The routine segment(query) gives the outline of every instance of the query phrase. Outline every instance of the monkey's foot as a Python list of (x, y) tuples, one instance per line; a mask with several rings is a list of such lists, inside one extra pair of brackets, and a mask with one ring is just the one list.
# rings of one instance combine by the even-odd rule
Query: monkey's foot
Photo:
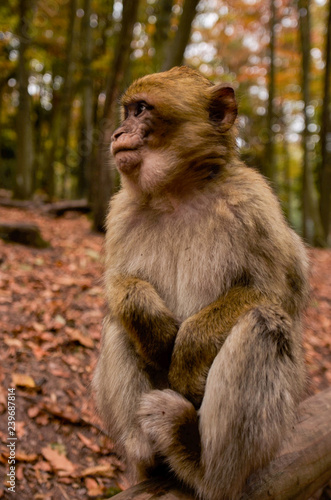
[(174, 391), (167, 389), (165, 390), (155, 390), (148, 393), (143, 396), (138, 411), (138, 418), (142, 429), (144, 433), (149, 439), (155, 451), (167, 457), (177, 454), (180, 447), (181, 451), (190, 455), (200, 452), (200, 439), (198, 425), (198, 417), (194, 406), (182, 396)]

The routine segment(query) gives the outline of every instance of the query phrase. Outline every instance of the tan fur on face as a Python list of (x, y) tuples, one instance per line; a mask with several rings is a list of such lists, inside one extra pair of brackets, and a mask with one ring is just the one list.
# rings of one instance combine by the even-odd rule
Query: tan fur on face
[[(104, 325), (102, 349), (94, 381), (100, 412), (112, 437), (130, 465), (133, 481), (149, 476), (160, 463), (169, 466), (178, 478), (196, 491), (205, 500), (237, 500), (249, 473), (270, 460), (293, 421), (297, 405), (303, 392), (305, 377), (301, 344), (301, 317), (308, 293), (306, 252), (300, 239), (287, 225), (274, 194), (262, 176), (239, 161), (235, 147), (234, 119), (237, 111), (232, 89), (213, 85), (197, 72), (186, 68), (176, 68), (168, 72), (144, 77), (133, 84), (125, 94), (121, 103), (138, 112), (130, 112), (114, 136), (115, 153), (131, 138), (122, 136), (142, 129), (141, 143), (133, 154), (139, 155), (139, 162), (128, 169), (119, 168), (122, 178), (122, 190), (111, 200), (105, 246), (105, 287), (110, 313)], [(141, 98), (148, 107), (141, 112), (135, 107)]]

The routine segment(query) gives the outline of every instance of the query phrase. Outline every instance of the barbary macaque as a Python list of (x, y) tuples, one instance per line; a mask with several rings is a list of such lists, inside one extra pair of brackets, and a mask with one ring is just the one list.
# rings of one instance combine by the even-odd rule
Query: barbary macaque
[(146, 76), (134, 82), (122, 97), (122, 124), (113, 134), (111, 148), (123, 187), (111, 200), (105, 246), (105, 288), (110, 312), (104, 323), (102, 346), (94, 381), (99, 409), (109, 433), (125, 456), (134, 482), (151, 476), (163, 466), (204, 500), (238, 500), (249, 475), (272, 459), (294, 420), (297, 406), (304, 392), (305, 373), (301, 343), (301, 317), (308, 293), (306, 252), (300, 239), (287, 225), (277, 200), (264, 177), (240, 161), (236, 147), (236, 126), (237, 107), (233, 89), (225, 85), (214, 85), (198, 72), (187, 67), (176, 67), (169, 71)]

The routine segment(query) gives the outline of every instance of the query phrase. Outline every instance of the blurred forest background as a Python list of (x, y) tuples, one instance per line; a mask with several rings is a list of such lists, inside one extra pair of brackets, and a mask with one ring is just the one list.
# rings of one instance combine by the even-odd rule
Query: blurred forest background
[(94, 229), (102, 230), (108, 199), (120, 184), (116, 175), (110, 168), (109, 147), (111, 133), (117, 126), (117, 105), (120, 94), (132, 80), (144, 74), (168, 69), (175, 65), (186, 64), (198, 69), (214, 82), (229, 82), (235, 87), (239, 102), (239, 130), (238, 147), (246, 163), (257, 168), (270, 179), (282, 202), (284, 210), (290, 222), (312, 246), (330, 246), (331, 178), (331, 25), (330, 0), (108, 0), (5, 0), (0, 8), (0, 186), (12, 194), (12, 199), (52, 201), (63, 199), (85, 199), (92, 209)]

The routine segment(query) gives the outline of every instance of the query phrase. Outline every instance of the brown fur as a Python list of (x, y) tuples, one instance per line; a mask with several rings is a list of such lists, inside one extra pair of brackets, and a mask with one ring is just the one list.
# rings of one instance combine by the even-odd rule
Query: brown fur
[(126, 457), (134, 481), (150, 475), (160, 461), (168, 465), (176, 476), (205, 500), (237, 499), (249, 474), (272, 458), (293, 421), (297, 405), (303, 393), (305, 374), (301, 345), (301, 315), (308, 294), (306, 253), (300, 239), (286, 224), (275, 196), (263, 177), (240, 162), (236, 152), (234, 123), (237, 111), (233, 90), (223, 86), (214, 86), (199, 73), (188, 68), (175, 68), (168, 72), (146, 76), (134, 83), (123, 96), (123, 124), (114, 132), (112, 149), (122, 180), (122, 190), (112, 199), (107, 222), (105, 283), (110, 312), (104, 326), (102, 348), (94, 380), (99, 408), (110, 434)]

